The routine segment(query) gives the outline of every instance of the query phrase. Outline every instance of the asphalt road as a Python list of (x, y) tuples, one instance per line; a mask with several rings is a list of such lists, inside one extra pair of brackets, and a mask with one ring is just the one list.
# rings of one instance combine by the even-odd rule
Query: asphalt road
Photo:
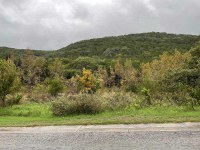
[(6, 128), (0, 128), (0, 150), (96, 150), (134, 150), (134, 149), (138, 150), (142, 149), (147, 150), (156, 150), (154, 149), (163, 150), (200, 150), (200, 123), (183, 123), (179, 124), (151, 124), (143, 125), (145, 124), (133, 125), (118, 125), (84, 126), (59, 126), (37, 127), (30, 127), (14, 128), (10, 127)]

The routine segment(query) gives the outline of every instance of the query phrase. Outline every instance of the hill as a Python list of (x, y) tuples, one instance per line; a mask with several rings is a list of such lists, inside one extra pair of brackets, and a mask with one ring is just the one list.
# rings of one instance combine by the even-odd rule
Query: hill
[(132, 34), (120, 36), (113, 37), (109, 37), (94, 39), (86, 40), (71, 44), (70, 45), (59, 50), (58, 51), (58, 56), (63, 57), (67, 57), (90, 56), (98, 56), (102, 58), (113, 58), (121, 56), (123, 58), (133, 58), (139, 60), (149, 60), (154, 58), (158, 56), (164, 52), (165, 51), (172, 52), (176, 49), (180, 50), (180, 51), (184, 52), (188, 50), (198, 41), (199, 37), (195, 35), (173, 34), (172, 34), (152, 32), (150, 33)]
[[(86, 56), (91, 57), (97, 56), (101, 58), (112, 59), (118, 57), (127, 58), (131, 58), (139, 62), (144, 61), (148, 61), (156, 58), (165, 51), (172, 52), (176, 49), (180, 50), (180, 51), (184, 52), (190, 49), (199, 39), (199, 37), (195, 35), (173, 34), (162, 33), (154, 32), (149, 33), (131, 34), (127, 35), (107, 37), (87, 40), (85, 40), (71, 44), (65, 47), (55, 51), (49, 51), (33, 50), (33, 53), (38, 56), (42, 56), (52, 58), (56, 57), (76, 59), (75, 58)], [(20, 56), (24, 54), (25, 50), (13, 49), (15, 48), (0, 47), (0, 57), (4, 58), (11, 53)]]

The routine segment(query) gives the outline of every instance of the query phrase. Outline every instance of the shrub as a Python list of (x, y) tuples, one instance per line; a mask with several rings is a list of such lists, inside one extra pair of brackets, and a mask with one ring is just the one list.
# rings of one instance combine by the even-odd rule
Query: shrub
[(97, 96), (92, 94), (81, 94), (72, 96), (64, 97), (63, 97), (57, 100), (52, 102), (52, 111), (54, 115), (59, 116), (74, 114), (94, 114), (98, 113), (102, 111), (102, 105)]
[(146, 105), (152, 105), (150, 94), (150, 90), (145, 88), (144, 87), (141, 91), (142, 95), (144, 95), (146, 103), (148, 104)]
[(101, 94), (98, 94), (99, 99), (100, 98), (103, 105), (103, 108), (106, 110), (114, 110), (126, 107), (130, 105), (133, 101), (134, 100), (132, 95), (129, 94), (131, 93), (118, 92), (113, 91), (109, 92), (105, 92)]
[(59, 99), (52, 102), (52, 110), (54, 115), (59, 116), (74, 114), (94, 114), (107, 110), (113, 110), (123, 108), (128, 106), (133, 102), (133, 98), (129, 93), (115, 92), (103, 92), (105, 93), (87, 94), (80, 94), (66, 97), (62, 97)]
[(57, 77), (56, 77), (49, 82), (49, 87), (48, 92), (53, 96), (57, 96), (58, 94), (59, 93), (63, 91), (64, 87), (62, 82), (61, 79), (60, 79)]
[(12, 61), (8, 60), (9, 61), (3, 60), (0, 59), (0, 102), (2, 103), (2, 107), (3, 106), (7, 105), (5, 103), (6, 96), (9, 94), (16, 92), (19, 88), (20, 83), (17, 72), (17, 69), (15, 65)]
[(96, 92), (96, 91), (99, 87), (99, 81), (97, 77), (92, 74), (91, 70), (86, 70), (88, 69), (83, 68), (82, 74), (84, 74), (80, 77), (81, 76), (77, 76), (77, 78), (78, 86), (81, 92), (86, 93), (92, 93)]

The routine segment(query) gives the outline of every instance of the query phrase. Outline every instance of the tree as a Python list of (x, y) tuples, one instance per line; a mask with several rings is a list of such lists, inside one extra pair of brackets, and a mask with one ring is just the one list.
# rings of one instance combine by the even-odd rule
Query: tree
[(19, 79), (17, 73), (17, 69), (13, 62), (9, 60), (8, 61), (4, 60), (0, 60), (0, 99), (2, 103), (2, 106), (5, 106), (5, 100), (7, 95), (12, 93), (18, 90), (19, 88)]
[(83, 68), (89, 69), (92, 70), (97, 70), (98, 66), (98, 65), (101, 61), (97, 56), (96, 58), (90, 57), (78, 57), (78, 58), (71, 62), (69, 66), (71, 67), (69, 68), (81, 70)]
[(149, 63), (143, 64), (141, 66), (142, 73), (142, 77), (152, 81), (154, 82), (158, 82), (163, 80), (167, 76), (173, 72), (175, 72), (178, 70), (179, 70), (184, 67), (187, 62), (191, 59), (191, 55), (187, 53), (183, 54), (178, 51), (174, 51), (176, 52), (172, 55), (168, 54), (169, 53), (164, 53), (160, 56), (158, 60), (156, 59)]
[[(177, 88), (178, 89), (183, 93), (183, 90), (185, 94), (182, 96), (185, 97), (185, 103), (190, 103), (191, 108), (194, 109), (194, 107), (193, 107), (196, 103), (200, 104), (200, 42), (199, 45), (198, 45), (190, 50), (191, 58), (189, 62), (180, 70), (179, 70), (171, 75), (172, 76), (169, 76), (168, 80), (171, 85), (167, 87), (173, 89), (171, 90), (172, 92), (175, 88), (177, 92)], [(175, 83), (177, 84), (174, 84)]]
[(64, 65), (63, 65), (61, 60), (58, 58), (57, 57), (51, 65), (49, 65), (49, 68), (51, 76), (56, 77), (54, 76), (59, 76), (61, 79), (63, 77), (64, 69)]
[(46, 76), (46, 71), (45, 67), (46, 63), (46, 59), (43, 57), (37, 57), (33, 55), (32, 51), (28, 50), (27, 50), (25, 54), (24, 59), (22, 66), (23, 73), (22, 80), (23, 82), (29, 84), (27, 85), (32, 86), (36, 84), (37, 82), (44, 81), (44, 80)]
[(127, 92), (128, 91), (136, 92), (136, 86), (137, 88), (136, 84), (138, 79), (137, 78), (137, 70), (133, 67), (132, 62), (130, 59), (126, 59), (125, 63), (124, 64), (124, 81), (123, 83), (126, 88)]

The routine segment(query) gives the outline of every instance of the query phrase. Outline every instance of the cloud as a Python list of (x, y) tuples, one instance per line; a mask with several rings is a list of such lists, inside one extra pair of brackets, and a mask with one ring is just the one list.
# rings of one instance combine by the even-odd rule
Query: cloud
[(199, 17), (200, 13), (200, 7), (199, 0), (130, 0), (27, 0), (0, 0), (0, 46), (6, 46), (19, 48), (46, 49), (58, 49), (69, 44), (80, 40), (100, 37), (133, 33), (157, 31), (178, 33), (195, 34), (200, 34), (200, 21)]

